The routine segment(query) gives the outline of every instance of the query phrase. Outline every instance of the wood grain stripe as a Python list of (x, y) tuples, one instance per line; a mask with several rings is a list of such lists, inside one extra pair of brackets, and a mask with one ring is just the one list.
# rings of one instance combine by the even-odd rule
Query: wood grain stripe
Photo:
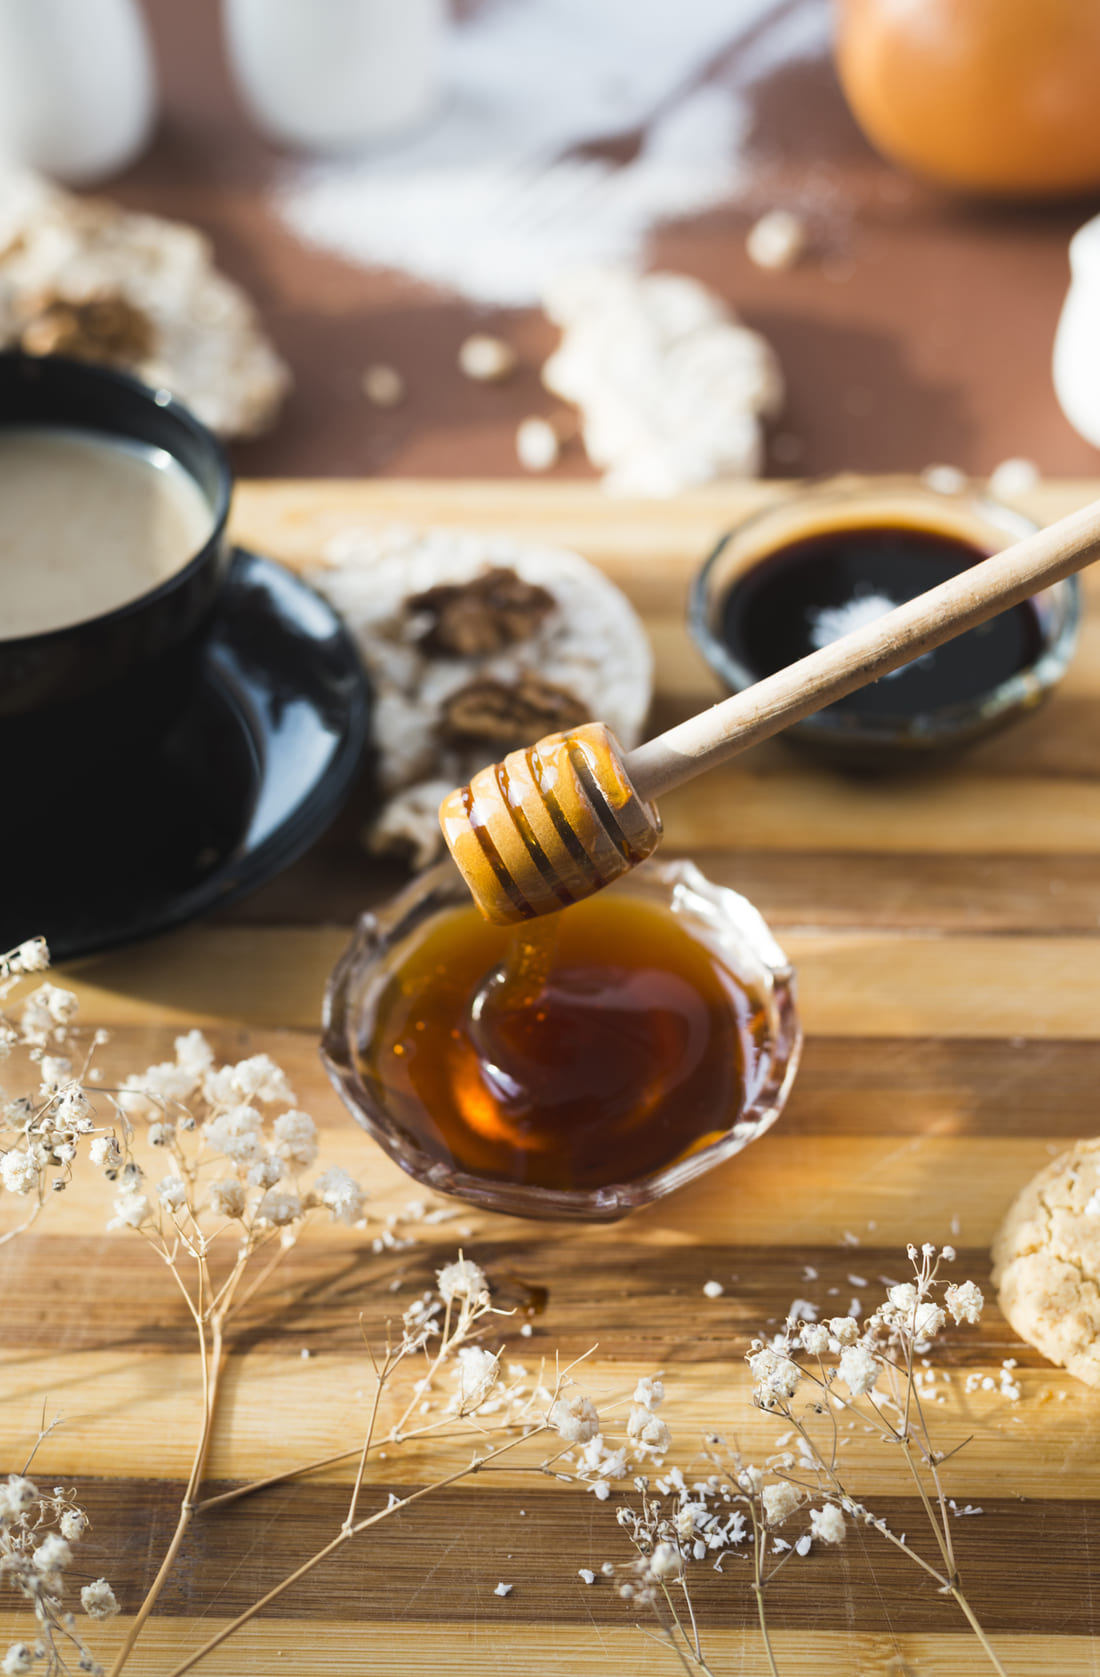
[[(343, 1549), (300, 1585), (265, 1609), (265, 1619), (299, 1618), (305, 1609), (315, 1624), (430, 1623), (444, 1613), (449, 1622), (477, 1621), (499, 1601), (492, 1592), (501, 1578), (514, 1585), (506, 1600), (507, 1624), (628, 1627), (637, 1622), (638, 1609), (621, 1599), (613, 1583), (582, 1584), (575, 1569), (611, 1560), (628, 1577), (633, 1550), (614, 1522), (615, 1500), (602, 1508), (581, 1492), (561, 1496), (533, 1485), (524, 1490), (450, 1489), (392, 1517), (371, 1537)], [(973, 1605), (988, 1632), (1086, 1636), (1100, 1634), (1100, 1607), (1091, 1592), (1089, 1552), (1100, 1542), (1100, 1503), (1047, 1500), (1028, 1503), (988, 1498), (982, 1515), (956, 1520), (951, 1534)], [(347, 1506), (346, 1488), (287, 1486), (194, 1522), (183, 1567), (161, 1596), (160, 1618), (189, 1616), (197, 1599), (210, 1601), (226, 1618), (242, 1611), (336, 1533)], [(959, 1630), (959, 1610), (923, 1579), (912, 1562), (875, 1534), (854, 1530), (839, 1551), (817, 1545), (808, 1557), (791, 1562), (768, 1589), (768, 1617), (775, 1629), (833, 1632)], [(92, 1577), (108, 1569), (120, 1600), (130, 1607), (142, 1598), (157, 1556), (166, 1548), (183, 1486), (177, 1482), (125, 1480), (78, 1482), (78, 1499), (92, 1517), (94, 1538), (79, 1551)], [(693, 1605), (702, 1626), (748, 1630), (756, 1620), (747, 1554), (734, 1552), (717, 1572), (706, 1562), (689, 1569)], [(916, 1497), (877, 1498), (874, 1511), (934, 1559), (934, 1546)], [(386, 1493), (365, 1491), (363, 1513), (385, 1506)], [(140, 1528), (141, 1544), (118, 1545), (118, 1534)], [(1032, 1534), (1025, 1561), (1019, 1543), (1022, 1517)], [(805, 1518), (791, 1522), (795, 1533), (807, 1526)], [(415, 1486), (393, 1487), (399, 1498)]]
[[(477, 1620), (403, 1623), (390, 1613), (374, 1624), (345, 1627), (304, 1617), (260, 1621), (216, 1651), (199, 1669), (210, 1677), (242, 1677), (242, 1671), (268, 1677), (283, 1671), (300, 1677), (408, 1677), (409, 1672), (521, 1672), (540, 1677), (667, 1677), (675, 1667), (667, 1648), (648, 1639), (637, 1629), (551, 1621), (542, 1628), (508, 1620), (508, 1600), (490, 1596)], [(872, 1632), (778, 1630), (774, 1648), (783, 1677), (989, 1677), (990, 1664), (971, 1633), (895, 1634), (888, 1629), (884, 1612), (884, 1629)], [(1098, 1677), (1094, 1638), (1000, 1634), (997, 1647), (1012, 1677)], [(228, 1621), (194, 1608), (191, 1617), (152, 1622), (143, 1634), (143, 1659), (150, 1671), (165, 1672)], [(758, 1632), (705, 1626), (704, 1651), (717, 1673), (757, 1677), (762, 1657)], [(95, 1628), (95, 1646), (102, 1659), (117, 1648), (128, 1624), (125, 1618)], [(0, 1616), (0, 1642), (26, 1633), (26, 1618)], [(576, 1578), (561, 1588), (578, 1591), (588, 1588)]]
[[(1096, 997), (1100, 992), (1100, 936), (949, 936), (835, 929), (784, 934), (784, 946), (799, 972), (799, 1004), (805, 1028), (811, 1034), (851, 1037), (855, 1024), (865, 1036), (1024, 1037), (1090, 1040), (1096, 1033)], [(324, 981), (348, 937), (338, 928), (204, 926), (193, 928), (120, 954), (85, 963), (65, 974), (81, 1001), (81, 1018), (87, 1024), (291, 1026), (318, 1029)]]

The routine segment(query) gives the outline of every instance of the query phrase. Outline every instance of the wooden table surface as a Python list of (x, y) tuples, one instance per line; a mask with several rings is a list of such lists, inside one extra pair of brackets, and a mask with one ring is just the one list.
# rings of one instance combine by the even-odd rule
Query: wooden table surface
[[(358, 852), (353, 813), (288, 874), (227, 915), (68, 973), (87, 1022), (112, 1029), (105, 1066), (133, 1070), (165, 1057), (180, 1026), (201, 1025), (225, 1058), (271, 1050), (322, 1128), (327, 1153), (370, 1185), (372, 1226), (318, 1230), (293, 1256), (272, 1308), (253, 1314), (235, 1356), (208, 1471), (213, 1480), (249, 1479), (356, 1443), (369, 1379), (360, 1333), (418, 1294), (458, 1245), (484, 1266), (511, 1317), (500, 1336), (509, 1359), (572, 1358), (599, 1342), (584, 1380), (596, 1391), (628, 1395), (638, 1375), (665, 1370), (677, 1459), (689, 1463), (709, 1427), (739, 1438), (751, 1460), (766, 1454), (776, 1429), (751, 1407), (744, 1349), (800, 1296), (845, 1310), (858, 1276), (902, 1278), (906, 1241), (954, 1242), (963, 1274), (988, 1287), (988, 1243), (1015, 1190), (1071, 1138), (1094, 1133), (1100, 1055), (1100, 579), (1086, 578), (1088, 612), (1077, 662), (1049, 707), (939, 772), (911, 782), (850, 782), (807, 766), (775, 741), (665, 800), (666, 854), (690, 854), (714, 879), (740, 887), (762, 908), (797, 967), (807, 1050), (787, 1113), (766, 1138), (672, 1199), (609, 1229), (537, 1224), (465, 1210), (401, 1251), (372, 1250), (379, 1220), (416, 1192), (352, 1123), (324, 1079), (316, 1052), (321, 987), (356, 911), (396, 883)], [(630, 1558), (610, 1505), (551, 1481), (504, 1476), (429, 1497), (320, 1569), (200, 1668), (219, 1673), (533, 1672), (539, 1677), (647, 1677), (677, 1669), (605, 1581), (586, 1586), (577, 1569)], [(163, 1266), (134, 1235), (106, 1232), (103, 1184), (89, 1174), (47, 1211), (40, 1229), (0, 1249), (0, 1469), (16, 1468), (45, 1408), (65, 1419), (40, 1452), (40, 1479), (75, 1484), (95, 1520), (73, 1576), (107, 1575), (132, 1613), (161, 1556), (192, 1450), (199, 1376), (184, 1309)], [(978, 1330), (954, 1334), (936, 1363), (957, 1373), (935, 1418), (944, 1449), (972, 1438), (944, 1470), (949, 1494), (984, 1511), (956, 1524), (959, 1561), (974, 1604), (1013, 1677), (1097, 1673), (1093, 1544), (1100, 1544), (1097, 1397), (1020, 1344), (991, 1304)], [(335, 527), (397, 518), (487, 526), (572, 544), (622, 582), (641, 609), (657, 650), (660, 724), (700, 706), (714, 690), (681, 625), (685, 583), (716, 534), (776, 487), (722, 488), (659, 506), (608, 502), (592, 485), (244, 483), (235, 506), (239, 537), (293, 565), (312, 554)], [(976, 1674), (989, 1668), (953, 1605), (870, 1535), (835, 1551), (818, 1545), (775, 1585), (770, 1610), (783, 1677)], [(196, 1523), (133, 1671), (163, 1674), (337, 1529), (351, 1470), (336, 1470)], [(706, 1650), (718, 1677), (764, 1672), (743, 1561), (733, 1558), (724, 1576), (701, 1564), (694, 1594)], [(852, 1485), (898, 1528), (916, 1534), (920, 1509), (883, 1446), (859, 1440), (848, 1463)], [(419, 1447), (371, 1463), (370, 1505), (453, 1464), (453, 1446)], [(1048, 518), (1097, 492), (1086, 482), (1045, 484), (1029, 504)], [(996, 1378), (1005, 1357), (1018, 1358), (1019, 1402), (992, 1388), (966, 1392), (963, 1372)], [(0, 1640), (26, 1632), (26, 1620), (4, 1610)], [(119, 1635), (116, 1620), (93, 1639), (107, 1653)]]
[[(774, 47), (756, 75), (746, 69), (745, 14), (729, 5), (729, 44), (705, 75), (717, 87), (737, 87), (746, 142), (736, 191), (727, 205), (660, 225), (646, 250), (648, 264), (701, 278), (773, 343), (786, 374), (789, 401), (769, 446), (771, 473), (915, 470), (944, 459), (972, 473), (988, 473), (1004, 457), (1026, 455), (1047, 474), (1082, 475), (1096, 470), (1096, 452), (1072, 431), (1055, 402), (1049, 371), (1053, 334), (1068, 281), (1067, 245), (1072, 232), (1100, 207), (1100, 197), (1034, 206), (961, 202), (903, 175), (876, 156), (849, 115), (826, 47), (792, 58), (783, 43), (785, 27), (813, 39), (827, 36), (830, 0), (774, 0)], [(239, 471), (255, 476), (519, 476), (513, 435), (519, 419), (557, 406), (539, 384), (538, 370), (558, 336), (536, 307), (499, 311), (416, 282), (398, 271), (362, 268), (300, 242), (278, 218), (271, 197), (297, 160), (264, 140), (249, 120), (226, 62), (221, 0), (140, 0), (152, 31), (162, 93), (162, 118), (153, 147), (125, 176), (103, 188), (131, 207), (189, 220), (211, 234), (220, 264), (248, 288), (297, 382), (282, 419), (269, 436), (234, 449)], [(745, 233), (759, 213), (779, 205), (804, 212), (814, 238), (811, 255), (789, 272), (763, 272), (745, 254)], [(455, 356), (464, 336), (476, 329), (500, 331), (518, 348), (523, 366), (515, 380), (501, 387), (473, 386), (458, 373)], [(407, 402), (386, 412), (369, 409), (359, 389), (362, 368), (378, 360), (396, 365), (408, 380)], [(558, 476), (590, 475), (583, 451), (573, 443), (556, 471)], [(498, 0), (451, 0), (459, 24)], [(801, 447), (797, 461), (772, 449), (779, 435)]]

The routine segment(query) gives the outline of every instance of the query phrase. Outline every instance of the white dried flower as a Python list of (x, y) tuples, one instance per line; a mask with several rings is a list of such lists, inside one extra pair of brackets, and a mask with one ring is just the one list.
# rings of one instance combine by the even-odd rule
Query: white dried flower
[(891, 1287), (887, 1293), (889, 1304), (893, 1311), (901, 1315), (911, 1316), (916, 1306), (918, 1299), (917, 1287), (912, 1283), (906, 1282)]
[(207, 1121), (203, 1127), (204, 1136), (212, 1149), (238, 1164), (249, 1164), (264, 1153), (262, 1137), (262, 1120), (258, 1110), (246, 1104), (241, 1104), (230, 1108)]
[(834, 1504), (826, 1504), (823, 1508), (810, 1511), (811, 1533), (814, 1538), (829, 1544), (839, 1544), (845, 1540), (847, 1528), (841, 1511)]
[(867, 1394), (875, 1387), (880, 1369), (879, 1362), (868, 1348), (859, 1344), (843, 1348), (839, 1357), (838, 1370), (840, 1377), (846, 1384), (852, 1397), (857, 1398)]
[(260, 1054), (219, 1070), (209, 1070), (204, 1080), (204, 1093), (212, 1105), (225, 1106), (257, 1100), (264, 1103), (281, 1102), (286, 1105), (292, 1104), (294, 1095), (284, 1072), (267, 1054)]
[(597, 1409), (590, 1398), (580, 1393), (573, 1393), (558, 1398), (551, 1407), (547, 1416), (548, 1424), (555, 1429), (565, 1442), (571, 1444), (585, 1444), (599, 1433), (600, 1427)]
[(24, 1677), (24, 1674), (31, 1672), (36, 1658), (35, 1651), (24, 1642), (10, 1645), (0, 1665), (0, 1671), (7, 1677)]
[(7, 1191), (19, 1195), (24, 1195), (31, 1192), (36, 1188), (39, 1178), (38, 1166), (30, 1153), (21, 1149), (12, 1149), (0, 1156), (0, 1182)]
[(488, 1297), (488, 1282), (483, 1270), (473, 1261), (461, 1258), (437, 1271), (437, 1288), (442, 1299), (448, 1304), (456, 1300), (468, 1300), (475, 1305)]
[(170, 1210), (180, 1210), (187, 1202), (187, 1185), (180, 1176), (173, 1174), (165, 1177), (156, 1186), (156, 1192), (161, 1204)]
[(319, 1151), (316, 1125), (308, 1114), (293, 1109), (281, 1114), (274, 1122), (275, 1152), (296, 1167), (307, 1168), (314, 1163)]
[(127, 1189), (115, 1197), (114, 1204), (115, 1216), (106, 1224), (109, 1230), (128, 1227), (137, 1229), (151, 1219), (152, 1207), (149, 1199), (145, 1193), (136, 1189)]
[(72, 1543), (82, 1538), (89, 1524), (87, 1515), (81, 1510), (76, 1508), (69, 1508), (64, 1511), (59, 1522), (59, 1527), (62, 1537)]
[(802, 1347), (810, 1354), (819, 1357), (825, 1354), (829, 1348), (830, 1340), (830, 1329), (825, 1323), (804, 1323), (800, 1330), (799, 1341)]
[(284, 1172), (283, 1161), (265, 1152), (250, 1164), (246, 1172), (246, 1181), (248, 1186), (263, 1191), (273, 1187), (282, 1179)]
[(99, 1166), (111, 1171), (117, 1171), (123, 1163), (123, 1156), (116, 1139), (113, 1135), (103, 1135), (95, 1137), (89, 1147), (89, 1157), (93, 1165)]
[(351, 1175), (342, 1166), (330, 1166), (316, 1181), (314, 1190), (323, 1205), (329, 1209), (334, 1220), (350, 1224), (357, 1222), (362, 1214), (365, 1197), (363, 1190)]
[(751, 1496), (757, 1496), (761, 1494), (764, 1480), (763, 1472), (757, 1467), (751, 1464), (741, 1468), (737, 1474), (737, 1482), (739, 1487)]
[(786, 1481), (781, 1481), (764, 1487), (762, 1495), (765, 1516), (769, 1524), (775, 1526), (779, 1525), (797, 1511), (802, 1501), (802, 1493), (798, 1488)]
[(55, 1575), (63, 1570), (72, 1560), (72, 1551), (68, 1542), (57, 1533), (48, 1533), (32, 1554), (32, 1564), (38, 1572), (47, 1577)]
[(38, 1500), (38, 1489), (28, 1478), (18, 1475), (10, 1475), (6, 1482), (0, 1482), (0, 1524), (16, 1520), (31, 1509)]
[(170, 1145), (175, 1136), (176, 1130), (173, 1124), (161, 1122), (150, 1124), (147, 1133), (147, 1140), (151, 1146), (161, 1147)]
[(465, 377), (477, 382), (498, 382), (504, 380), (514, 371), (518, 358), (511, 345), (501, 338), (489, 334), (475, 333), (466, 338), (461, 345), (458, 354), (458, 365)]
[(634, 1403), (642, 1406), (651, 1411), (655, 1411), (664, 1400), (665, 1392), (663, 1383), (655, 1377), (644, 1376), (638, 1380), (633, 1396)]
[(246, 1205), (246, 1198), (243, 1186), (236, 1178), (229, 1178), (213, 1182), (210, 1187), (210, 1208), (214, 1215), (237, 1219), (243, 1216)]
[(80, 1088), (75, 1085), (63, 1091), (58, 1101), (55, 1111), (56, 1121), (60, 1126), (82, 1132), (86, 1132), (93, 1122), (93, 1111), (90, 1103)]
[(70, 1078), (73, 1070), (72, 1062), (67, 1056), (43, 1055), (39, 1064), (40, 1075), (46, 1094), (56, 1093)]
[(34, 994), (48, 1010), (54, 1020), (61, 1025), (69, 1023), (78, 1011), (78, 996), (73, 992), (48, 983), (41, 986)]
[(653, 1578), (663, 1582), (679, 1578), (683, 1572), (683, 1558), (677, 1545), (671, 1541), (663, 1540), (657, 1544), (649, 1558), (648, 1569)]
[(213, 1065), (214, 1057), (213, 1050), (205, 1037), (199, 1030), (195, 1029), (175, 1039), (174, 1046), (178, 1066), (199, 1081), (207, 1070)]
[(49, 950), (44, 938), (38, 937), (23, 942), (6, 961), (8, 972), (12, 974), (27, 974), (48, 969), (50, 962)]
[(969, 1280), (959, 1285), (951, 1284), (945, 1289), (944, 1301), (954, 1320), (958, 1324), (965, 1322), (972, 1325), (977, 1324), (980, 1318), (984, 1303), (983, 1294), (976, 1284)]
[(93, 1619), (105, 1619), (113, 1616), (121, 1610), (112, 1588), (106, 1579), (101, 1578), (84, 1586), (81, 1591), (81, 1602), (83, 1609)]
[(858, 1340), (860, 1332), (858, 1323), (851, 1317), (845, 1316), (831, 1318), (827, 1324), (831, 1337), (841, 1346), (852, 1345)]
[(195, 1072), (174, 1062), (165, 1062), (145, 1068), (143, 1072), (131, 1075), (124, 1079), (117, 1097), (119, 1107), (131, 1121), (144, 1120), (152, 1123), (161, 1120), (168, 1106), (186, 1101), (195, 1091), (197, 1080)]
[(782, 1355), (767, 1347), (762, 1347), (747, 1358), (753, 1377), (755, 1395), (765, 1407), (769, 1407), (774, 1401), (793, 1397), (801, 1380), (801, 1371), (789, 1356)]
[(930, 1301), (923, 1301), (916, 1309), (913, 1320), (913, 1336), (920, 1340), (931, 1340), (945, 1327), (946, 1315), (942, 1308)]
[(668, 1425), (643, 1406), (639, 1405), (632, 1409), (627, 1425), (627, 1435), (633, 1442), (637, 1451), (664, 1454), (670, 1447), (671, 1437)]
[(467, 1413), (477, 1408), (487, 1400), (497, 1385), (499, 1376), (499, 1360), (497, 1356), (477, 1346), (463, 1346), (458, 1353), (458, 1389), (456, 1393), (456, 1401), (461, 1410)]
[(301, 1197), (294, 1191), (272, 1188), (265, 1193), (256, 1209), (255, 1218), (257, 1223), (271, 1225), (277, 1227), (285, 1227), (299, 1218), (303, 1209)]

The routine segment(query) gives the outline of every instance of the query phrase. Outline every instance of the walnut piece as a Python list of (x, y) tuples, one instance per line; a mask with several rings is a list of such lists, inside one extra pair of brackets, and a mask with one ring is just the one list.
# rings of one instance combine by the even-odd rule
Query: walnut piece
[(105, 294), (80, 303), (48, 294), (27, 300), (25, 311), (27, 318), (20, 335), (20, 348), (32, 355), (60, 354), (95, 362), (133, 362), (149, 357), (153, 348), (153, 330), (149, 318), (120, 294)]
[(489, 678), (478, 678), (451, 695), (444, 705), (439, 728), (442, 738), (450, 744), (465, 745), (490, 741), (499, 755), (532, 743), (544, 735), (572, 728), (591, 719), (585, 706), (569, 690), (524, 671), (516, 682), (508, 683)]
[(491, 655), (531, 636), (556, 605), (554, 595), (540, 585), (524, 582), (511, 568), (495, 566), (464, 584), (440, 584), (408, 598), (404, 606), (407, 616), (426, 616), (429, 622), (417, 640), (422, 651), (434, 656), (481, 657)]

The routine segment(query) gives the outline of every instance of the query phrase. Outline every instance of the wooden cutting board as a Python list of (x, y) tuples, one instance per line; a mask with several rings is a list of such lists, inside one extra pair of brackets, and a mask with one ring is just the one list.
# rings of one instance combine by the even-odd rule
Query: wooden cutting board
[[(665, 800), (666, 854), (686, 854), (761, 907), (798, 968), (806, 1055), (787, 1114), (763, 1141), (668, 1202), (606, 1230), (531, 1224), (462, 1209), (405, 1250), (372, 1249), (379, 1225), (416, 1191), (349, 1122), (315, 1057), (321, 988), (356, 912), (399, 882), (358, 850), (355, 812), (290, 873), (223, 917), (71, 973), (86, 1022), (112, 1028), (106, 1068), (133, 1070), (165, 1057), (180, 1025), (202, 1025), (225, 1058), (270, 1049), (323, 1129), (327, 1154), (369, 1183), (374, 1227), (320, 1232), (294, 1255), (273, 1309), (257, 1314), (235, 1360), (208, 1471), (217, 1481), (255, 1477), (356, 1443), (370, 1383), (358, 1318), (375, 1334), (459, 1246), (486, 1268), (505, 1307), (507, 1360), (571, 1359), (598, 1342), (585, 1382), (600, 1393), (627, 1397), (639, 1375), (664, 1370), (677, 1459), (688, 1463), (711, 1428), (762, 1460), (776, 1429), (751, 1407), (743, 1351), (801, 1296), (841, 1312), (903, 1276), (906, 1241), (954, 1242), (963, 1274), (988, 1287), (988, 1243), (1016, 1188), (1072, 1139), (1100, 1129), (1100, 576), (1089, 579), (1081, 651), (1061, 691), (1043, 711), (927, 778), (901, 784), (844, 781), (807, 766), (775, 741)], [(534, 1673), (541, 1677), (620, 1677), (677, 1670), (604, 1579), (587, 1586), (577, 1569), (630, 1558), (610, 1505), (545, 1479), (503, 1475), (427, 1499), (318, 1571), (199, 1668), (216, 1673)], [(0, 1250), (0, 1470), (17, 1468), (45, 1410), (65, 1416), (38, 1458), (41, 1480), (76, 1485), (95, 1520), (73, 1577), (108, 1576), (132, 1612), (162, 1553), (193, 1446), (198, 1370), (183, 1309), (164, 1269), (132, 1234), (106, 1234), (102, 1184), (83, 1175), (33, 1233)], [(954, 1528), (970, 1598), (1014, 1677), (1097, 1672), (1092, 1554), (1100, 1545), (1099, 1397), (1043, 1363), (989, 1307), (979, 1330), (955, 1334), (935, 1365), (955, 1374), (934, 1419), (943, 1448), (971, 1440), (944, 1470), (950, 1496), (983, 1509)], [(681, 625), (688, 579), (719, 533), (781, 486), (730, 487), (653, 505), (610, 501), (589, 485), (287, 482), (242, 484), (234, 518), (239, 540), (295, 566), (350, 522), (460, 523), (573, 546), (618, 580), (641, 610), (656, 647), (661, 727), (717, 696)], [(816, 1548), (787, 1568), (768, 1609), (783, 1677), (966, 1676), (990, 1669), (955, 1607), (882, 1543), (854, 1535), (840, 1551)], [(197, 1524), (131, 1671), (162, 1674), (336, 1531), (350, 1473), (337, 1469)], [(721, 1575), (702, 1563), (692, 1595), (715, 1677), (764, 1672), (745, 1561), (733, 1556)], [(897, 1459), (860, 1436), (846, 1459), (851, 1485), (897, 1528), (916, 1535), (921, 1513)], [(391, 1451), (368, 1475), (375, 1503), (454, 1465), (469, 1445)], [(1098, 484), (1046, 484), (1026, 504), (1047, 519), (1100, 493)], [(1001, 1395), (1000, 1364), (1012, 1356), (1022, 1396)], [(25, 1616), (4, 1610), (0, 1643), (28, 1632)], [(117, 1620), (92, 1639), (103, 1657), (118, 1643)]]

